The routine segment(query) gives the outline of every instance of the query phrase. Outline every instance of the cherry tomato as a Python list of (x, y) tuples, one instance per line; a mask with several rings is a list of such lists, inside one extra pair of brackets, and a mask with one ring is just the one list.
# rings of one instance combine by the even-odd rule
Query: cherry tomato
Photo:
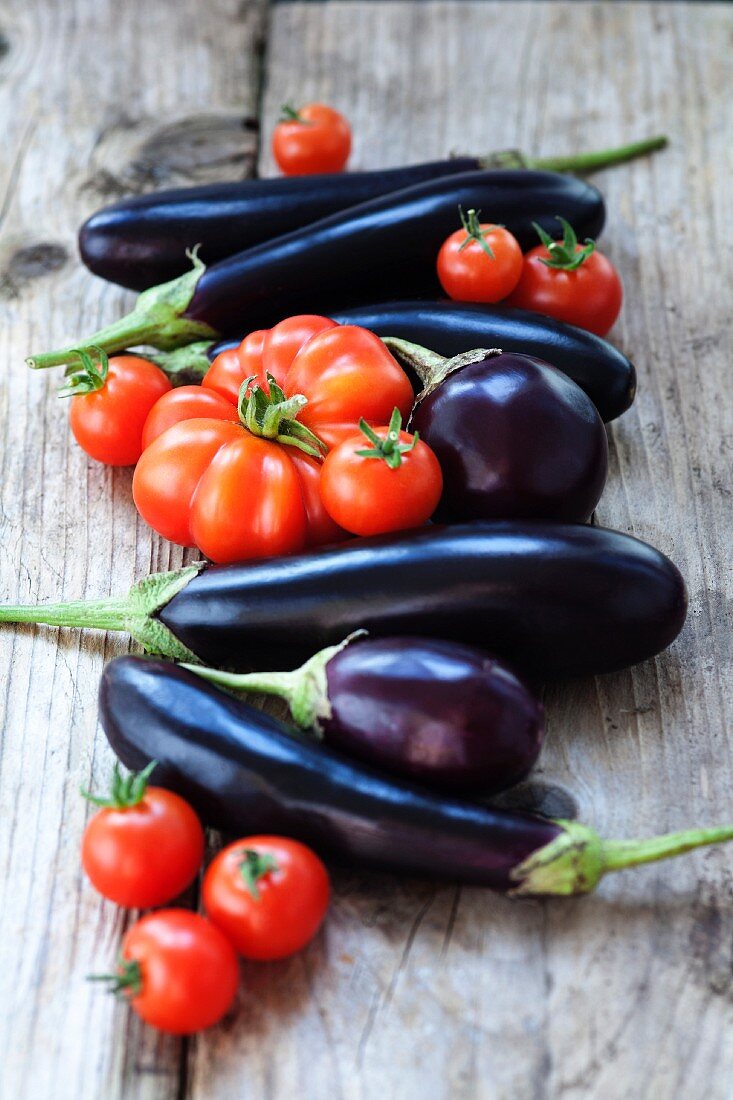
[(246, 958), (265, 961), (285, 958), (300, 950), (315, 936), (327, 911), (330, 893), (328, 873), (321, 861), (306, 845), (278, 836), (247, 836), (227, 846), (214, 859), (205, 874), (202, 889), (203, 904), (208, 917), (226, 936), (238, 952)]
[(92, 817), (85, 830), (82, 845), (82, 864), (95, 889), (106, 898), (125, 908), (148, 908), (169, 902), (191, 884), (200, 869), (204, 852), (204, 832), (196, 813), (183, 798), (165, 789), (146, 785), (153, 763), (144, 772), (123, 777), (116, 765), (110, 799), (91, 799), (103, 808)]
[(406, 529), (424, 524), (436, 508), (442, 492), (442, 475), (439, 463), (433, 451), (417, 437), (400, 430), (401, 422), (399, 411), (395, 409), (389, 427), (373, 429), (363, 422), (361, 426), (362, 434), (350, 436), (329, 453), (324, 462), (321, 477), (321, 496), (328, 513), (340, 526), (354, 534), (365, 536)]
[(218, 1022), (232, 1006), (237, 991), (239, 967), (235, 951), (223, 933), (201, 915), (182, 909), (162, 909), (147, 915), (132, 926), (123, 939), (120, 963), (116, 975), (109, 976), (114, 992), (125, 994), (135, 1012), (147, 1023), (162, 1031), (178, 1035), (188, 1035), (209, 1027)]
[(543, 313), (567, 323), (576, 325), (600, 336), (605, 336), (617, 319), (622, 305), (623, 293), (621, 279), (611, 261), (595, 249), (594, 241), (588, 240), (581, 246), (571, 226), (560, 217), (564, 232), (563, 241), (555, 242), (536, 225), (543, 242), (526, 254), (520, 279), (509, 300), (510, 305)]
[(283, 107), (281, 117), (273, 132), (272, 147), (276, 162), (284, 175), (301, 175), (338, 172), (344, 168), (351, 150), (351, 132), (348, 122), (339, 112), (324, 104), (314, 103), (297, 110), (287, 105)]
[(99, 348), (79, 351), (81, 365), (67, 369), (67, 384), (61, 391), (61, 396), (72, 396), (69, 420), (74, 437), (86, 453), (98, 461), (115, 466), (135, 465), (143, 449), (143, 428), (150, 410), (160, 397), (172, 388), (167, 376), (153, 363), (136, 355), (120, 355), (109, 359)]
[[(353, 326), (339, 326), (322, 317), (291, 318), (270, 330), (217, 357), (200, 388), (191, 387), (183, 397), (167, 394), (150, 414), (145, 433), (147, 445), (134, 473), (133, 496), (141, 515), (161, 535), (184, 545), (195, 545), (217, 563), (290, 553), (345, 536), (324, 508), (319, 491), (320, 465), (318, 458), (284, 442), (282, 437), (262, 439), (256, 434), (257, 424), (250, 424), (250, 432), (237, 422), (236, 409), (240, 387), (255, 372), (259, 397), (249, 388), (246, 409), (263, 400), (282, 409), (301, 394), (308, 402), (296, 410), (296, 431), (326, 448), (354, 432), (362, 414), (369, 422), (382, 422), (395, 405), (406, 414), (414, 398), (408, 378), (380, 340), (369, 331)], [(268, 377), (265, 363), (269, 353), (277, 361), (277, 369), (285, 375), (282, 390)]]
[(450, 235), (442, 245), (437, 258), (437, 273), (443, 289), (452, 299), (468, 302), (495, 303), (506, 297), (515, 287), (522, 272), (522, 252), (517, 240), (504, 228), (487, 223), (479, 223), (477, 211), (469, 210), (466, 216), (461, 209), (460, 215), (463, 228)]

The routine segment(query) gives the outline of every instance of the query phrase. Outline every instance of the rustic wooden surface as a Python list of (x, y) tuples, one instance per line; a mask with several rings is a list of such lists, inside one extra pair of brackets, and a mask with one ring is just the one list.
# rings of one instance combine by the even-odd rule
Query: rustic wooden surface
[[(673, 556), (689, 580), (689, 623), (670, 653), (631, 672), (548, 691), (549, 741), (539, 774), (548, 807), (576, 813), (606, 835), (631, 836), (733, 817), (733, 726), (731, 578), (733, 415), (730, 309), (733, 144), (728, 107), (733, 70), (733, 22), (727, 5), (656, 3), (332, 2), (265, 5), (264, 0), (126, 0), (5, 0), (0, 12), (0, 363), (1, 498), (0, 597), (11, 601), (94, 596), (120, 591), (149, 570), (177, 566), (183, 557), (135, 520), (128, 471), (110, 472), (87, 460), (70, 440), (53, 379), (25, 371), (23, 356), (117, 317), (132, 297), (87, 276), (75, 258), (74, 232), (82, 217), (109, 198), (132, 191), (246, 174), (256, 157), (258, 118), (267, 137), (282, 101), (322, 98), (341, 107), (355, 125), (355, 169), (515, 145), (539, 154), (597, 147), (664, 129), (673, 146), (657, 158), (597, 176), (610, 210), (604, 246), (622, 270), (628, 298), (614, 337), (639, 365), (637, 405), (612, 430), (612, 469), (598, 521), (648, 539)], [(84, 980), (88, 972), (108, 968), (130, 917), (98, 899), (80, 872), (77, 850), (87, 811), (78, 786), (105, 782), (111, 757), (96, 723), (95, 687), (104, 661), (128, 648), (124, 639), (29, 628), (1, 631), (0, 882), (0, 1097), (90, 1100), (230, 1100), (289, 1099), (510, 1100), (564, 1098), (726, 1100), (733, 1071), (733, 851), (717, 850), (618, 876), (585, 901), (513, 903), (481, 891), (340, 872), (333, 909), (324, 934), (301, 957), (276, 966), (245, 966), (238, 1010), (221, 1027), (188, 1043), (154, 1035)], [(265, 140), (259, 168), (273, 171)]]

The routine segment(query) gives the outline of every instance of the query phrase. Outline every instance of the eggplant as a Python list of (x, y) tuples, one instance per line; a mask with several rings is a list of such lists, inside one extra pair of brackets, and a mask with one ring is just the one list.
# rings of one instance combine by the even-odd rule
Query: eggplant
[(83, 225), (78, 235), (81, 259), (94, 274), (131, 289), (142, 290), (181, 275), (186, 271), (186, 252), (200, 243), (205, 261), (210, 264), (355, 205), (430, 180), (488, 168), (529, 168), (565, 171), (586, 171), (622, 162), (663, 147), (667, 139), (658, 137), (614, 149), (559, 158), (530, 158), (511, 150), (482, 157), (454, 157), (437, 161), (373, 171), (264, 179), (249, 179), (171, 190), (128, 198), (95, 212)]
[[(429, 181), (359, 205), (239, 253), (208, 268), (193, 254), (193, 269), (175, 280), (144, 291), (131, 314), (81, 342), (86, 346), (101, 347), (107, 354), (144, 343), (166, 351), (194, 341), (270, 326), (288, 315), (345, 308), (376, 297), (434, 296), (440, 292), (435, 263), (440, 244), (457, 227), (459, 207), (479, 209), (507, 227), (525, 248), (536, 242), (535, 223), (552, 233), (558, 214), (566, 218), (580, 237), (597, 237), (606, 218), (602, 195), (586, 181), (553, 173), (521, 171), (470, 172)], [(71, 347), (28, 359), (32, 367), (55, 366), (73, 359), (80, 345), (78, 339)]]
[(570, 378), (543, 361), (526, 355), (478, 350), (447, 360), (408, 342), (386, 339), (387, 346), (418, 372), (426, 385), (413, 410), (410, 426), (435, 452), (443, 472), (443, 492), (435, 517), (446, 522), (479, 519), (537, 518), (580, 522), (589, 518), (600, 499), (607, 477), (608, 445), (604, 424), (592, 402)]
[(354, 630), (366, 629), (376, 636), (405, 634), (454, 640), (483, 647), (530, 677), (548, 678), (598, 674), (618, 670), (654, 656), (670, 645), (684, 624), (687, 604), (685, 585), (676, 567), (661, 552), (631, 536), (597, 527), (530, 521), (503, 521), (421, 529), (388, 536), (353, 540), (298, 555), (213, 567), (202, 565), (147, 577), (125, 597), (34, 607), (0, 607), (0, 622), (26, 622), (127, 631), (152, 653), (229, 669), (292, 668), (315, 651), (338, 643)]
[(439, 640), (404, 637), (369, 639), (359, 635), (321, 651), (299, 668), (289, 672), (234, 674), (195, 665), (184, 666), (208, 681), (234, 691), (262, 692), (279, 696), (287, 702), (292, 718), (300, 728), (312, 730), (332, 747), (406, 777), (438, 788), (491, 793), (513, 786), (527, 775), (539, 755), (544, 735), (544, 712), (541, 704), (511, 669), (476, 648)]
[(122, 763), (137, 770), (156, 760), (153, 781), (179, 793), (194, 806), (204, 823), (234, 836), (269, 833), (293, 837), (352, 865), (360, 864), (397, 872), (475, 884), (516, 895), (568, 895), (591, 892), (606, 872), (677, 855), (692, 848), (733, 838), (733, 827), (692, 831), (637, 841), (604, 841), (593, 830), (576, 822), (561, 822), (438, 795), (420, 786), (385, 777), (368, 765), (354, 762), (327, 747), (298, 741), (286, 725), (205, 683), (187, 671), (157, 660), (122, 656), (105, 666), (100, 688), (100, 718), (109, 743)]
[(182, 275), (189, 267), (185, 253), (199, 245), (208, 265), (361, 203), (430, 180), (482, 169), (481, 158), (460, 157), (378, 171), (240, 180), (165, 191), (128, 198), (97, 211), (82, 226), (79, 232), (80, 258), (92, 273), (121, 286), (140, 291)]
[[(337, 322), (365, 327), (382, 337), (391, 337), (428, 347), (440, 356), (451, 358), (474, 348), (500, 348), (505, 351), (522, 353), (544, 360), (567, 375), (591, 398), (604, 422), (610, 422), (624, 413), (632, 404), (636, 393), (636, 370), (631, 361), (619, 350), (603, 339), (589, 332), (538, 313), (513, 308), (438, 300), (416, 301), (386, 302), (326, 313)], [(241, 331), (238, 337), (203, 346), (209, 362), (221, 351), (237, 345), (248, 333)]]

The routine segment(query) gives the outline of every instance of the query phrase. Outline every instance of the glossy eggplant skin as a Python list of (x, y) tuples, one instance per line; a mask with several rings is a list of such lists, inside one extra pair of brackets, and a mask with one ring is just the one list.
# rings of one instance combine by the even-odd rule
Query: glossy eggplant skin
[(291, 232), (347, 208), (429, 180), (481, 169), (479, 158), (456, 158), (376, 171), (243, 180), (170, 190), (125, 199), (96, 211), (83, 225), (79, 233), (79, 254), (90, 271), (106, 280), (139, 291), (174, 278), (189, 269), (186, 251), (200, 244), (202, 258), (209, 265), (280, 235)]
[(435, 517), (447, 522), (481, 519), (540, 519), (581, 522), (589, 518), (600, 499), (607, 477), (608, 449), (605, 427), (592, 401), (567, 376), (541, 360), (512, 352), (489, 356), (453, 371), (415, 406), (410, 426), (436, 452), (443, 474), (443, 494)]
[(544, 712), (541, 704), (511, 669), (476, 648), (440, 640), (402, 637), (358, 640), (341, 649), (325, 666), (330, 714), (319, 722), (328, 745), (420, 783), (445, 789), (490, 793), (510, 787), (526, 776), (537, 759), (544, 737)]
[(376, 636), (405, 635), (434, 637), (479, 645), (530, 677), (549, 678), (599, 674), (627, 667), (663, 651), (679, 633), (686, 615), (686, 587), (677, 569), (660, 551), (627, 535), (592, 526), (526, 521), (506, 521), (426, 528), (387, 536), (354, 540), (295, 556), (204, 569), (158, 612), (159, 619), (206, 664), (222, 668), (291, 668), (326, 646), (340, 643), (350, 632), (364, 627)]
[[(341, 324), (354, 324), (367, 328), (381, 336), (391, 336), (422, 345), (449, 358), (475, 348), (500, 348), (505, 351), (523, 353), (546, 361), (568, 376), (590, 397), (604, 422), (610, 422), (623, 414), (633, 403), (636, 390), (636, 370), (630, 360), (614, 346), (594, 334), (537, 313), (506, 307), (453, 302), (444, 300), (426, 301), (414, 300), (363, 305), (340, 311), (325, 311)], [(211, 359), (221, 350), (239, 342), (248, 333), (241, 331), (237, 340), (222, 341), (211, 349)]]
[(111, 746), (124, 765), (137, 770), (155, 758), (154, 782), (175, 790), (192, 803), (205, 824), (239, 837), (254, 832), (291, 836), (313, 846), (320, 853), (405, 874), (451, 879), (508, 890), (511, 870), (561, 832), (557, 825), (539, 818), (442, 797), (419, 786), (384, 777), (379, 772), (321, 745), (296, 739), (288, 726), (175, 666), (150, 659), (123, 656), (106, 665), (100, 687), (100, 719)]
[(325, 313), (378, 297), (435, 296), (440, 293), (435, 264), (438, 251), (445, 238), (459, 225), (458, 207), (479, 209), (514, 233), (524, 249), (537, 242), (533, 221), (555, 233), (559, 214), (571, 223), (580, 237), (596, 237), (604, 224), (605, 210), (601, 194), (586, 181), (549, 172), (499, 170), (471, 172), (438, 179), (388, 194), (242, 252), (203, 271), (184, 316), (209, 326), (221, 337), (271, 325), (295, 313)]

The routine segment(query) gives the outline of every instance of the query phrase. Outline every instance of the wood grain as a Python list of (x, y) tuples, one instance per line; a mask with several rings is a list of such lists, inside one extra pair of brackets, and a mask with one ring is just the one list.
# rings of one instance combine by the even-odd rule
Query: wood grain
[[(130, 470), (110, 471), (88, 461), (70, 439), (64, 409), (54, 395), (59, 376), (31, 374), (24, 365), (25, 354), (94, 328), (128, 308), (132, 297), (87, 275), (76, 258), (75, 235), (81, 220), (109, 198), (141, 188), (240, 175), (253, 165), (263, 6), (226, 0), (155, 3), (82, 0), (58, 3), (7, 0), (0, 10), (0, 32), (7, 47), (0, 58), (0, 107), (4, 153), (0, 167), (0, 427), (2, 474), (0, 572), (3, 599), (35, 600), (123, 590), (152, 569), (176, 567), (182, 553), (152, 537), (135, 515), (130, 496)], [(23, 629), (0, 635), (2, 757), (0, 761), (0, 1096), (115, 1100), (119, 1096), (156, 1100), (180, 1095), (184, 1054), (180, 1041), (154, 1035), (84, 979), (87, 973), (109, 970), (128, 917), (100, 901), (80, 874), (79, 843), (87, 811), (78, 787), (106, 784), (112, 758), (96, 728), (96, 688), (105, 659), (128, 648), (125, 640)]]
[[(208, 1099), (497, 1100), (563, 1098), (727, 1100), (733, 1068), (733, 853), (720, 849), (618, 876), (585, 901), (517, 904), (481, 891), (338, 872), (333, 911), (323, 935), (300, 957), (274, 967), (244, 967), (239, 1009), (224, 1025), (188, 1044), (154, 1037), (84, 983), (84, 975), (111, 962), (125, 920), (97, 899), (78, 871), (78, 845), (85, 814), (76, 788), (104, 778), (110, 761), (96, 727), (95, 690), (103, 660), (126, 647), (121, 640), (24, 629), (0, 633), (4, 682), (0, 768), (0, 1095)], [(342, 108), (355, 126), (354, 168), (515, 146), (539, 154), (597, 147), (664, 130), (673, 146), (657, 158), (596, 176), (610, 209), (604, 247), (621, 269), (628, 295), (615, 337), (640, 368), (639, 401), (612, 431), (612, 470), (598, 520), (656, 543), (679, 563), (690, 584), (689, 624), (668, 654), (631, 672), (548, 691), (549, 740), (538, 779), (605, 835), (628, 836), (727, 820), (733, 815), (731, 518), (733, 433), (730, 308), (733, 143), (728, 106), (733, 68), (733, 23), (725, 5), (655, 3), (329, 1), (272, 5), (264, 64), (263, 134), (269, 134), (281, 102), (319, 98)], [(130, 297), (87, 276), (74, 261), (74, 230), (80, 219), (107, 196), (193, 179), (225, 178), (246, 170), (255, 149), (252, 121), (238, 134), (236, 119), (256, 117), (262, 4), (80, 0), (62, 5), (7, 0), (0, 22), (0, 104), (8, 153), (0, 167), (0, 310), (2, 471), (0, 565), (3, 599), (70, 598), (122, 590), (138, 575), (182, 560), (133, 518), (127, 472), (110, 473), (86, 462), (70, 441), (49, 380), (25, 372), (23, 355), (118, 316)], [(266, 142), (260, 170), (273, 171)]]

